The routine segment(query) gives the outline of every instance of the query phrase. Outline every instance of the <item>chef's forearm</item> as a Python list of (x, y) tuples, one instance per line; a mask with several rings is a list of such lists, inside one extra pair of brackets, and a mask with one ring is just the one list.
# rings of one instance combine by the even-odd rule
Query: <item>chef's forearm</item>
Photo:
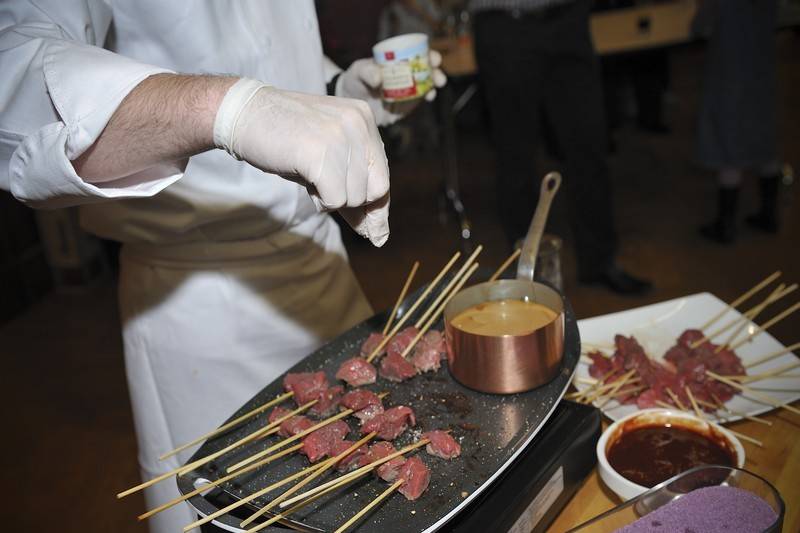
[(214, 76), (191, 76), (171, 74), (158, 74), (146, 78), (129, 93), (114, 113), (102, 133), (91, 147), (72, 162), (78, 175), (88, 182), (98, 183), (123, 177), (162, 163), (181, 160), (213, 148), (213, 126), (217, 110), (229, 87), (236, 82), (238, 78)]

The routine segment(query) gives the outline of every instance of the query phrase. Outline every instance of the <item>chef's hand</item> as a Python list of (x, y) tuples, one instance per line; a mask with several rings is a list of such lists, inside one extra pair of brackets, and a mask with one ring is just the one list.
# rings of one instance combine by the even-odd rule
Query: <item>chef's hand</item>
[(372, 112), (364, 102), (342, 98), (312, 95), (280, 90), (249, 79), (241, 79), (228, 90), (217, 112), (214, 125), (214, 142), (216, 146), (266, 172), (276, 174), (305, 186), (318, 209), (322, 211), (338, 210), (357, 233), (367, 238), (376, 246), (382, 246), (388, 238), (389, 182), (388, 163)]
[[(361, 59), (356, 61), (345, 71), (341, 73), (336, 84), (336, 96), (359, 99), (367, 102), (372, 110), (378, 125), (383, 126), (392, 124), (410, 113), (420, 103), (421, 99), (393, 103), (385, 102), (381, 99), (381, 91), (382, 79), (380, 67), (373, 59)], [(431, 67), (434, 86), (424, 97), (426, 101), (433, 101), (436, 96), (436, 87), (443, 87), (446, 83), (447, 79), (443, 71), (439, 68), (442, 60), (439, 52), (432, 50), (429, 54), (429, 62)]]

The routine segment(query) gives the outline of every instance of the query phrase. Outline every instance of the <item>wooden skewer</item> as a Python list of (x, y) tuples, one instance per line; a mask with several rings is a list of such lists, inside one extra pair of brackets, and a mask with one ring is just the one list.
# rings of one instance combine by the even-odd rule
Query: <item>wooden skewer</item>
[(287, 507), (314, 494), (322, 491), (332, 486), (347, 483), (374, 469), (396, 457), (403, 455), (430, 442), (426, 437), (419, 441), (390, 454), (383, 458), (375, 461), (352, 472), (345, 474), (287, 500), (283, 501), (280, 505), (281, 508)]
[(232, 421), (216, 429), (168, 452), (160, 456), (158, 460), (163, 460), (184, 450), (196, 444), (219, 434), (223, 433), (229, 429), (277, 404), (282, 402), (292, 397), (294, 392), (287, 392), (264, 404), (244, 414)]
[[(603, 400), (599, 401), (596, 405), (598, 408), (602, 408), (618, 391), (621, 387), (627, 383), (635, 372), (635, 369), (630, 371), (626, 374), (619, 380), (617, 382), (610, 392)], [(593, 400), (589, 400), (590, 403)]]
[[(745, 413), (733, 410), (728, 407), (712, 392), (711, 395), (717, 405), (708, 404), (709, 407), (716, 407), (717, 409), (721, 409), (735, 416), (747, 419), (754, 422), (769, 426), (772, 426), (772, 422), (770, 421), (758, 418)], [(698, 401), (702, 403), (702, 400), (698, 400)]]
[(668, 387), (666, 387), (665, 390), (675, 404), (680, 410), (685, 411), (687, 410), (675, 393)]
[[(655, 400), (655, 404), (660, 406), (661, 407), (672, 410), (676, 409), (676, 406), (670, 404), (666, 402), (659, 400)], [(683, 409), (677, 408), (681, 411), (685, 411), (685, 409)]]
[(124, 497), (155, 484), (174, 475), (181, 476), (193, 470), (242, 445), (262, 437), (277, 433), (280, 423), (286, 419), (313, 406), (318, 400), (313, 400), (262, 428), (242, 438), (228, 446), (220, 450), (186, 465), (178, 467), (147, 481), (117, 494), (118, 499)]
[(740, 384), (732, 380), (730, 380), (711, 371), (706, 370), (706, 374), (714, 379), (739, 390), (749, 395), (758, 400), (778, 408), (784, 408), (796, 414), (800, 414), (800, 410), (792, 406), (778, 400), (768, 395), (756, 391), (749, 387)]
[[(277, 443), (273, 446), (267, 449), (257, 453), (235, 464), (227, 469), (227, 473), (231, 473), (250, 463), (263, 457), (276, 449), (278, 449), (293, 441), (303, 437), (312, 432), (352, 413), (353, 409), (348, 409), (321, 421), (315, 425), (305, 430), (283, 440)], [(376, 395), (381, 399), (385, 398), (389, 393), (383, 392)]]
[(420, 264), (419, 261), (415, 261), (403, 287), (383, 329), (381, 333), (385, 336), (388, 331), (395, 316), (407, 292)]
[(584, 397), (584, 402), (589, 403), (593, 402), (607, 391), (609, 390), (614, 391), (618, 390), (623, 386), (632, 381), (632, 377), (636, 370), (632, 370), (621, 376), (615, 380), (595, 389), (592, 393)]
[(227, 513), (251, 501), (280, 487), (289, 483), (295, 479), (308, 475), (325, 466), (325, 461), (308, 467), (257, 491), (235, 502), (184, 527), (182, 531), (187, 531), (207, 523), (222, 515)]
[[(305, 478), (279, 496), (275, 498), (263, 507), (241, 522), (240, 527), (246, 527), (258, 518), (321, 475), (334, 466), (342, 459), (353, 452), (376, 436), (378, 432), (372, 432), (353, 444), (344, 451), (326, 460), (326, 465)], [(265, 522), (250, 530), (251, 531), (257, 531), (266, 527), (279, 520), (279, 517), (274, 517), (269, 521)]]
[[(275, 516), (269, 520), (273, 523), (286, 518), (295, 512), (308, 505), (318, 499), (340, 488), (339, 486), (332, 486), (304, 500), (290, 508), (280, 512), (275, 512)], [(256, 531), (252, 529), (247, 532)]]
[(738, 382), (743, 384), (750, 383), (779, 376), (795, 368), (800, 367), (800, 361), (790, 363), (766, 372), (750, 375), (746, 374), (740, 375), (726, 375), (725, 377), (729, 379), (737, 380)]
[(752, 321), (760, 312), (765, 306), (775, 302), (796, 289), (796, 285), (787, 289), (784, 284), (782, 284), (768, 296), (766, 300), (746, 310), (738, 317), (698, 340), (690, 343), (689, 347), (693, 349), (738, 325), (747, 325), (748, 321)]
[(728, 427), (725, 428), (725, 429), (740, 439), (751, 443), (759, 447), (763, 448), (764, 446), (763, 442), (759, 440), (742, 433), (734, 430)]
[(322, 491), (317, 493), (312, 496), (289, 508), (274, 515), (279, 519), (286, 518), (293, 513), (302, 508), (306, 506), (316, 500), (334, 491), (338, 490), (341, 487), (334, 485)]
[(705, 421), (706, 419), (704, 415), (701, 411), (692, 393), (690, 388), (688, 386), (684, 386), (684, 390), (688, 397), (694, 410), (697, 417)]
[(611, 384), (606, 384), (605, 382), (610, 376), (616, 372), (614, 368), (603, 375), (598, 379), (597, 383), (588, 387), (582, 391), (575, 392), (575, 398), (579, 398), (593, 393), (600, 389), (604, 389)]
[(225, 454), (243, 444), (251, 442), (261, 437), (273, 434), (278, 432), (280, 428), (280, 424), (284, 421), (311, 408), (319, 400), (313, 400), (301, 406), (280, 417), (273, 422), (269, 424), (263, 429), (264, 433), (259, 432), (255, 432), (208, 456), (202, 458), (185, 466), (182, 470), (178, 472), (178, 476), (183, 476), (200, 466), (205, 464)]
[(453, 285), (458, 282), (458, 281), (470, 267), (475, 260), (477, 256), (483, 249), (482, 245), (479, 245), (467, 259), (450, 281), (431, 304), (425, 312), (414, 325), (418, 330), (425, 323), (429, 316), (437, 306), (442, 299), (447, 295)]
[(406, 481), (403, 479), (398, 479), (388, 488), (347, 521), (333, 533), (342, 533), (379, 503), (390, 495), (402, 485)]
[[(731, 429), (732, 428), (724, 428), (728, 431), (742, 440), (750, 442), (760, 447), (763, 447), (763, 443), (756, 439)], [(676, 407), (660, 400), (656, 400), (656, 404), (662, 407), (669, 409), (673, 409)], [(682, 411), (687, 411), (684, 409), (679, 409)]]
[(290, 454), (300, 450), (303, 445), (299, 444), (291, 447), (260, 461), (226, 476), (202, 485), (194, 490), (170, 501), (160, 506), (138, 516), (138, 520), (144, 520), (162, 511), (172, 507), (177, 504), (209, 490), (221, 484), (246, 473), (261, 467), (279, 458)]
[(730, 345), (738, 336), (741, 331), (747, 326), (748, 320), (752, 321), (770, 304), (789, 294), (798, 288), (797, 283), (787, 288), (785, 284), (780, 284), (763, 302), (750, 311), (752, 312), (741, 317), (739, 326), (734, 330), (725, 342), (716, 348), (715, 353), (718, 353)]
[[(617, 380), (611, 382), (601, 386), (595, 386), (588, 396), (583, 393), (587, 391), (580, 391), (567, 395), (567, 399), (579, 399), (583, 396), (591, 397), (587, 403), (590, 403), (601, 396), (605, 396), (608, 390), (614, 387), (618, 384), (622, 377)], [(623, 384), (627, 385), (632, 385), (641, 380), (638, 378), (633, 378), (628, 380)]]
[[(649, 387), (645, 386), (645, 385), (641, 385), (626, 389), (622, 389), (613, 394), (602, 395), (597, 399), (614, 399), (618, 398), (639, 392)], [(619, 404), (620, 406), (625, 404)], [(585, 401), (581, 403), (586, 403)]]
[(227, 469), (227, 473), (231, 473), (269, 454), (274, 451), (283, 447), (292, 442), (301, 438), (318, 429), (347, 416), (355, 411), (351, 409), (346, 409), (335, 415), (323, 420), (303, 431), (282, 440), (264, 450), (253, 455), (235, 464)]
[(492, 275), (488, 280), (489, 282), (497, 280), (502, 273), (511, 265), (511, 263), (519, 257), (521, 253), (521, 248), (517, 248), (500, 266)]
[(386, 345), (389, 341), (400, 329), (416, 309), (425, 299), (442, 278), (449, 270), (455, 262), (460, 256), (460, 252), (456, 252), (448, 262), (431, 282), (406, 313), (400, 318), (396, 324), (379, 344), (373, 350), (366, 360), (371, 363), (376, 356)]
[(785, 310), (757, 328), (756, 330), (743, 339), (731, 346), (730, 349), (734, 350), (743, 344), (750, 341), (754, 337), (760, 334), (773, 325), (797, 310), (800, 309), (800, 302), (797, 302), (791, 307)]
[(776, 279), (781, 275), (781, 271), (777, 271), (772, 274), (757, 284), (752, 288), (743, 294), (727, 306), (698, 329), (705, 330), (725, 314), (730, 308), (734, 308), (745, 301), (764, 287)]
[(437, 320), (452, 297), (456, 295), (479, 266), (476, 262), (470, 268), (452, 289), (445, 299), (439, 306), (401, 354), (401, 356), (405, 358), (411, 351), (422, 337)]
[(800, 348), (800, 341), (790, 346), (777, 351), (759, 358), (750, 362), (745, 365), (744, 364), (745, 368), (750, 368), (754, 366), (758, 365), (771, 360), (787, 353), (789, 353)]

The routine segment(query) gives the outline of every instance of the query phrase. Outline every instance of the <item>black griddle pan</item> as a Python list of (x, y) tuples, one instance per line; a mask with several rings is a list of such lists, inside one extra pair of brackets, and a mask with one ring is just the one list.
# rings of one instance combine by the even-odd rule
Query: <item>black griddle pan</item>
[[(408, 430), (394, 442), (398, 448), (417, 440), (421, 432), (436, 429), (449, 429), (462, 446), (462, 456), (450, 461), (430, 456), (421, 448), (416, 451), (432, 471), (429, 489), (417, 501), (409, 501), (398, 493), (391, 495), (356, 525), (357, 531), (378, 531), (382, 533), (434, 532), (467, 505), (512, 463), (533, 438), (552, 413), (569, 384), (580, 355), (579, 332), (573, 311), (565, 298), (565, 344), (561, 370), (552, 381), (529, 392), (510, 395), (495, 395), (477, 392), (457, 383), (449, 374), (445, 360), (440, 371), (420, 375), (401, 383), (393, 383), (379, 377), (377, 383), (366, 387), (376, 392), (390, 392), (383, 402), (385, 406), (406, 405), (413, 407), (417, 417), (417, 427)], [(291, 516), (298, 529), (309, 531), (333, 531), (388, 487), (385, 482), (369, 475), (321, 498)], [(213, 513), (236, 497), (241, 498), (308, 465), (304, 456), (293, 454), (224, 484), (220, 488), (190, 499), (189, 503), (203, 516)], [(385, 312), (376, 315), (332, 340), (295, 365), (289, 372), (325, 371), (331, 381), (341, 362), (357, 354), (361, 344), (371, 332), (381, 330), (389, 314)], [(223, 476), (226, 467), (277, 442), (280, 437), (274, 436), (241, 447), (176, 480), (183, 495), (193, 490), (198, 479), (215, 480)], [(225, 447), (267, 423), (267, 411), (245, 424), (204, 443), (187, 462), (191, 462)], [(263, 389), (228, 419), (234, 419), (283, 393), (282, 375)], [(237, 516), (223, 515), (212, 523), (228, 531), (239, 531), (242, 514)], [(401, 310), (408, 309), (423, 289), (419, 288), (402, 303)], [(349, 416), (346, 420), (351, 427), (350, 439), (359, 438), (357, 422)], [(269, 499), (256, 499), (236, 511), (263, 506)], [(270, 532), (287, 531), (283, 525), (262, 529)], [(291, 483), (269, 494), (273, 498), (289, 488)], [(320, 477), (320, 483), (339, 474), (326, 474)], [(295, 404), (290, 400), (283, 405), (289, 407)]]

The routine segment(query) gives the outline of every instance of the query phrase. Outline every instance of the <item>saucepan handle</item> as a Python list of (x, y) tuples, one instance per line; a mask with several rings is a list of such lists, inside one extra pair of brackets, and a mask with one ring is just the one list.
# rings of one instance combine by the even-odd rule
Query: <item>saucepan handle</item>
[(560, 186), (562, 178), (558, 172), (550, 172), (542, 180), (538, 203), (522, 248), (517, 270), (517, 279), (533, 281), (538, 251), (541, 239), (547, 220), (551, 203)]

